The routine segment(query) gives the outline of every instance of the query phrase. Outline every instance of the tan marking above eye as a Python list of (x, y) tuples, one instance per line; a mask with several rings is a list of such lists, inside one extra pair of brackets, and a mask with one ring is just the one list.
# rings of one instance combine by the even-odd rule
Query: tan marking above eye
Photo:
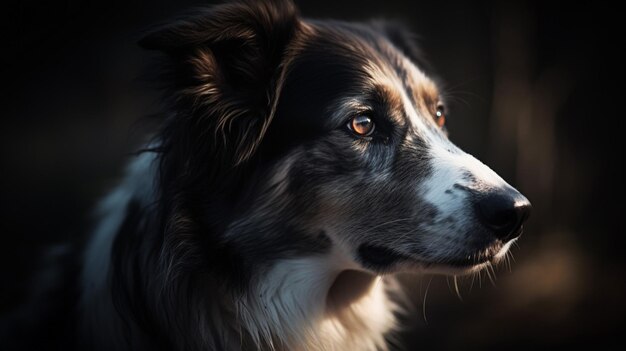
[(374, 132), (375, 126), (374, 121), (369, 117), (365, 115), (359, 115), (354, 117), (350, 120), (349, 125), (350, 130), (359, 136), (370, 136)]
[(445, 121), (446, 119), (445, 114), (445, 110), (443, 105), (438, 105), (437, 108), (435, 115), (435, 121), (437, 125), (441, 128), (445, 125)]

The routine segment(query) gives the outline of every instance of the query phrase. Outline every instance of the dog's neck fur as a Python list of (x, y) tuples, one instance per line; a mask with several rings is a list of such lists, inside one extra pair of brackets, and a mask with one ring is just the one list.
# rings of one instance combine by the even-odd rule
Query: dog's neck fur
[(387, 298), (386, 286), (383, 278), (349, 270), (341, 271), (343, 261), (337, 249), (328, 255), (281, 261), (274, 265), (264, 278), (259, 281), (245, 298), (238, 302), (238, 310), (242, 325), (250, 334), (256, 345), (267, 345), (270, 349), (287, 350), (379, 350), (386, 349), (384, 335), (394, 327), (395, 320), (393, 313), (398, 307)]

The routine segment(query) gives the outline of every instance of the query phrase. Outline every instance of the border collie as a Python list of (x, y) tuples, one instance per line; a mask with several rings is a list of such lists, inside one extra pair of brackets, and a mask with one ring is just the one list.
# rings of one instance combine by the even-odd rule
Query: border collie
[(110, 350), (387, 350), (386, 335), (396, 329), (400, 290), (392, 275), (398, 272), (422, 272), (458, 275), (477, 271), (502, 258), (519, 235), (531, 208), (528, 200), (485, 165), (453, 144), (445, 133), (445, 105), (436, 83), (424, 73), (418, 50), (405, 30), (390, 23), (361, 24), (302, 19), (290, 1), (243, 1), (206, 8), (152, 31), (139, 43), (144, 48), (157, 51), (162, 59), (158, 75), (168, 112), (157, 135), (131, 164), (121, 185), (102, 202), (98, 212), (101, 219), (84, 253), (78, 302), (81, 348)]

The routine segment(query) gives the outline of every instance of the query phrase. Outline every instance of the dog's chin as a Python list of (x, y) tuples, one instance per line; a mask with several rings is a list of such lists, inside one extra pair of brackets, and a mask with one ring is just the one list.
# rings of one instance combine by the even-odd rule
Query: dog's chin
[(454, 276), (470, 274), (480, 271), (491, 265), (499, 263), (505, 256), (515, 239), (505, 243), (495, 243), (474, 254), (458, 258), (449, 258), (444, 260), (433, 262), (421, 262), (420, 272), (433, 274), (454, 275)]
[(469, 263), (466, 265), (460, 265), (445, 263), (438, 263), (426, 264), (417, 272), (422, 273), (435, 274), (453, 276), (458, 276), (471, 274), (482, 270), (489, 266), (492, 262), (492, 260), (487, 260), (480, 263)]
[(437, 259), (430, 259), (422, 257), (419, 255), (402, 253), (386, 247), (370, 245), (361, 245), (359, 251), (359, 256), (362, 263), (367, 270), (377, 274), (410, 273), (421, 273), (451, 275), (463, 275), (477, 272), (493, 264), (496, 264), (502, 260), (515, 240), (504, 243), (497, 241), (479, 249), (469, 251), (465, 254), (461, 256), (438, 257)]

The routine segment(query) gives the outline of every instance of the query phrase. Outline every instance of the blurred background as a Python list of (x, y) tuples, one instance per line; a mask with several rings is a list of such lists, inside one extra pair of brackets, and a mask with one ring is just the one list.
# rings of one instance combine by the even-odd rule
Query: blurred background
[[(459, 279), (458, 292), (451, 278), (426, 276), (402, 276), (416, 311), (406, 319), (409, 326), (399, 337), (406, 349), (517, 349), (574, 346), (603, 346), (623, 344), (626, 303), (624, 207), (624, 134), (623, 102), (624, 62), (619, 52), (624, 46), (622, 15), (611, 6), (597, 2), (587, 3), (507, 2), (302, 0), (297, 2), (304, 16), (350, 20), (385, 18), (403, 21), (419, 35), (419, 43), (449, 93), (450, 109), (448, 124), (451, 140), (489, 165), (533, 201), (534, 212), (518, 245), (512, 249), (516, 260), (480, 277)], [(204, 1), (48, 1), (39, 0), (2, 4), (0, 140), (0, 314), (13, 310), (28, 293), (28, 282), (45, 247), (62, 242), (82, 242), (91, 224), (90, 215), (94, 202), (117, 182), (126, 159), (146, 138), (150, 128), (141, 121), (158, 109), (156, 94), (138, 79), (152, 56), (134, 45), (143, 29)]]

